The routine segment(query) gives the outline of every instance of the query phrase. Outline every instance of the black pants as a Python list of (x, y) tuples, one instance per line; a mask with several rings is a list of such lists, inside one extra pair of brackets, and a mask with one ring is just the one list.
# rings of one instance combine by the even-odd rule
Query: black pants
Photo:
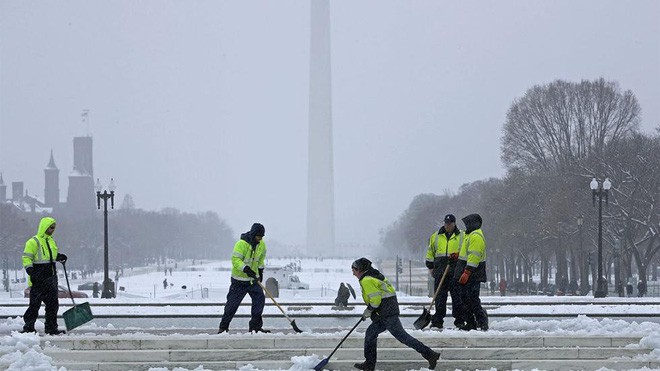
[(230, 288), (228, 294), (223, 316), (219, 326), (219, 330), (225, 330), (229, 328), (229, 325), (245, 295), (249, 294), (252, 302), (251, 313), (251, 318), (249, 325), (249, 330), (257, 330), (262, 328), (263, 324), (262, 315), (265, 302), (265, 296), (263, 291), (259, 285), (255, 282), (234, 280), (232, 277)]
[[(444, 322), (444, 318), (446, 315), (446, 308), (448, 293), (451, 295), (452, 301), (452, 315), (454, 318), (454, 324), (456, 325), (463, 324), (464, 321), (461, 314), (464, 311), (462, 307), (463, 305), (459, 291), (458, 282), (453, 277), (448, 274), (439, 292), (435, 302), (435, 312), (432, 318), (432, 325), (438, 327), (442, 327)], [(434, 290), (437, 290), (441, 277), (436, 277), (435, 279)]]
[(365, 362), (367, 366), (375, 367), (377, 356), (377, 341), (378, 335), (386, 330), (390, 332), (395, 339), (420, 353), (424, 358), (428, 358), (434, 353), (433, 350), (406, 332), (401, 323), (398, 315), (392, 315), (380, 319), (373, 323), (367, 328), (365, 336), (364, 349)]
[(480, 282), (470, 280), (464, 285), (457, 284), (460, 288), (461, 298), (463, 302), (464, 312), (464, 319), (467, 325), (472, 328), (481, 327), (488, 327), (488, 320), (487, 315), (481, 305), (481, 302), (479, 297), (480, 293)]
[(56, 276), (51, 276), (41, 281), (33, 282), (30, 292), (30, 299), (28, 308), (23, 317), (25, 323), (23, 329), (25, 331), (35, 331), (34, 325), (37, 320), (42, 301), (45, 305), (45, 332), (50, 333), (58, 330), (57, 315), (59, 307), (58, 294), (58, 281)]

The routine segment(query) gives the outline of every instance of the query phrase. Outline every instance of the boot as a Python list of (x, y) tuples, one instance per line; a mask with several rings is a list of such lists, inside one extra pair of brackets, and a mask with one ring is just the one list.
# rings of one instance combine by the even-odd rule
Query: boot
[(255, 328), (251, 329), (250, 328), (249, 332), (254, 333), (260, 333), (258, 332), (265, 333), (272, 333), (270, 332), (272, 331), (261, 328), (259, 328), (253, 329)]
[(376, 367), (368, 365), (367, 366), (366, 362), (361, 362), (363, 363), (358, 363), (354, 364), (354, 367), (359, 370), (368, 371), (374, 371)]
[(64, 330), (60, 330), (56, 329), (46, 333), (48, 335), (56, 336), (57, 335), (62, 335), (66, 333)]
[(469, 331), (477, 329), (477, 325), (475, 324), (467, 323), (463, 325), (458, 327), (459, 330), (465, 331)]
[(440, 330), (444, 329), (443, 328), (443, 322), (432, 322), (430, 326), (431, 329)]
[(228, 329), (226, 328), (219, 328), (218, 334), (225, 333), (223, 332), (228, 332)]
[(429, 363), (429, 369), (434, 370), (440, 357), (440, 354), (436, 352), (433, 351), (427, 358), (426, 356), (424, 357)]
[(25, 329), (24, 327), (23, 329), (18, 332), (21, 333), (36, 333), (36, 330), (33, 328)]

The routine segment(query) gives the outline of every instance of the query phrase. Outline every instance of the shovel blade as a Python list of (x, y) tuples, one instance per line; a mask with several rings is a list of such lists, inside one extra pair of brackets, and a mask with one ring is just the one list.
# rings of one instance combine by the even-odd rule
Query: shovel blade
[(67, 331), (74, 329), (92, 320), (93, 316), (88, 302), (76, 305), (62, 313), (65, 323)]
[(414, 322), (414, 327), (419, 330), (425, 328), (431, 321), (431, 317), (432, 317), (429, 311), (425, 308), (424, 307), (422, 315)]
[(297, 333), (301, 333), (304, 332), (300, 329), (298, 327), (295, 322), (295, 320), (293, 320), (289, 323), (291, 323), (293, 330)]
[(324, 367), (328, 364), (329, 360), (329, 358), (327, 358), (318, 363), (314, 368), (315, 371), (322, 371)]

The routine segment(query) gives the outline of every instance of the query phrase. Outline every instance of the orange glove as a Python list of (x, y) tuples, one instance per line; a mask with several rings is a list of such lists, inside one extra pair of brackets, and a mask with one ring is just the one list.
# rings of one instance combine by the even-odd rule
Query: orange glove
[(458, 260), (459, 254), (457, 253), (453, 253), (449, 255), (449, 259), (452, 261), (456, 262)]
[(465, 285), (469, 279), (470, 276), (472, 272), (470, 270), (466, 269), (465, 268), (462, 274), (459, 279), (459, 283), (463, 285)]

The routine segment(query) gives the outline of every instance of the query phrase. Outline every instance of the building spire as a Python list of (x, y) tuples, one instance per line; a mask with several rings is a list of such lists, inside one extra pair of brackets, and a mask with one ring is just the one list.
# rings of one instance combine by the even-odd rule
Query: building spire
[(53, 154), (53, 150), (51, 149), (50, 159), (48, 164), (47, 167), (49, 169), (57, 169), (57, 167), (55, 163)]

